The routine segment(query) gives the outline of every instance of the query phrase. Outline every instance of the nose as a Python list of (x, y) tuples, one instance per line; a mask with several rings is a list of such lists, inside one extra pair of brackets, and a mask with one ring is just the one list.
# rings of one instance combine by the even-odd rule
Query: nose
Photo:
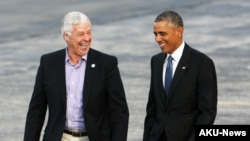
[(155, 35), (155, 40), (156, 42), (160, 42), (161, 41), (161, 37), (157, 35)]
[(85, 41), (90, 41), (91, 37), (91, 35), (86, 34), (84, 35), (83, 35), (82, 39)]

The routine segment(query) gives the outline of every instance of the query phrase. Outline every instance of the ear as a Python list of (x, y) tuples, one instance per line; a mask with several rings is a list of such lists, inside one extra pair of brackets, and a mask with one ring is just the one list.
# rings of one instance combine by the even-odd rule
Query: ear
[(184, 30), (185, 29), (181, 26), (179, 26), (176, 30), (176, 32), (177, 36), (182, 37)]
[(64, 32), (63, 37), (65, 41), (69, 41), (69, 37), (70, 35), (68, 33)]

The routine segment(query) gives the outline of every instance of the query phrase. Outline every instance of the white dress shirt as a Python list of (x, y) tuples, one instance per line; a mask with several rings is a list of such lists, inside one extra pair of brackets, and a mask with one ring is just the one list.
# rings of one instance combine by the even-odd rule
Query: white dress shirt
[(171, 55), (173, 59), (172, 61), (173, 69), (172, 74), (173, 72), (172, 77), (174, 77), (175, 71), (180, 60), (184, 49), (185, 44), (184, 40), (181, 45), (171, 54), (167, 54), (163, 67), (163, 71), (161, 72), (163, 72), (163, 76), (162, 78), (163, 82), (163, 86), (165, 86), (165, 76), (167, 63), (167, 61), (168, 63), (167, 58)]

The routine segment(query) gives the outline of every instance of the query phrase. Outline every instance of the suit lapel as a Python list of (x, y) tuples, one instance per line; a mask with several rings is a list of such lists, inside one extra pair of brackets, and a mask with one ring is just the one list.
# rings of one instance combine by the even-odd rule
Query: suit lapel
[(58, 70), (56, 71), (58, 74), (57, 73), (58, 77), (58, 87), (60, 92), (59, 92), (61, 95), (60, 94), (62, 102), (65, 112), (66, 110), (66, 84), (65, 69), (65, 57), (66, 53), (65, 49), (61, 51), (56, 55), (58, 55), (57, 59), (55, 63), (56, 67), (54, 67)]
[(162, 70), (163, 72), (163, 67), (166, 55), (166, 54), (161, 53), (159, 57), (156, 64), (156, 69), (154, 70), (158, 71), (156, 73), (157, 80), (158, 80), (160, 81), (156, 81), (154, 82), (159, 83), (155, 85), (159, 86), (160, 96), (164, 103), (167, 101), (165, 101), (166, 97), (165, 90), (163, 84), (163, 74)]
[(84, 108), (85, 108), (87, 103), (90, 96), (91, 89), (93, 88), (92, 85), (93, 87), (93, 83), (95, 79), (95, 77), (97, 72), (98, 64), (96, 64), (95, 60), (96, 54), (94, 50), (92, 49), (90, 49), (87, 57), (86, 69), (85, 73), (84, 88), (83, 95), (84, 99), (83, 104), (84, 102)]
[(179, 83), (179, 82), (183, 77), (185, 73), (189, 68), (190, 64), (190, 48), (186, 43), (185, 45), (182, 56), (175, 71), (175, 72), (172, 82), (169, 92), (169, 96), (168, 100), (172, 96)]

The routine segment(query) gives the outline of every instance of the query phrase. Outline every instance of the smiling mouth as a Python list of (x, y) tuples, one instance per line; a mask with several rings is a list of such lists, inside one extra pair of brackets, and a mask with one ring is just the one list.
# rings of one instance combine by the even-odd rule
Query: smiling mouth
[(88, 44), (80, 44), (80, 47), (83, 48), (87, 48), (88, 46)]
[(167, 44), (164, 43), (162, 43), (158, 45), (161, 47), (161, 48), (165, 46)]

